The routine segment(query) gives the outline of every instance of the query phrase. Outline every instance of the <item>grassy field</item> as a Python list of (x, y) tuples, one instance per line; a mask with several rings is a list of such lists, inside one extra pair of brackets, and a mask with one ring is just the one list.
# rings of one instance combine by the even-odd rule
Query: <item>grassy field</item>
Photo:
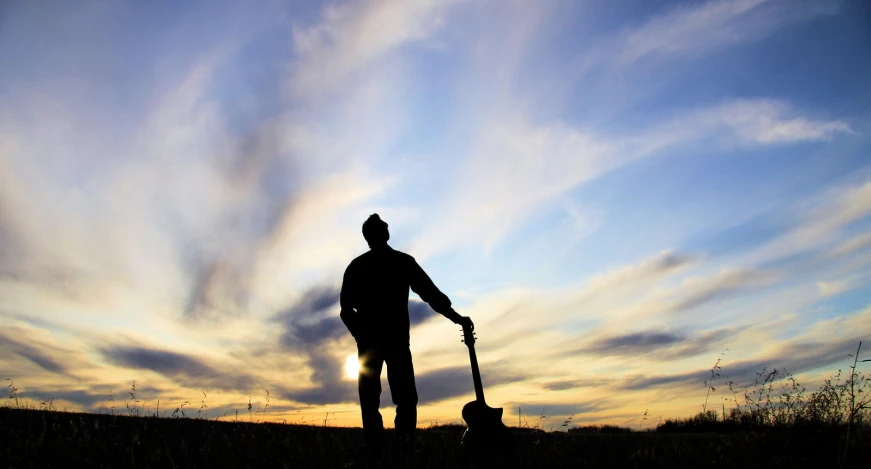
[[(545, 432), (535, 428), (513, 428), (514, 443), (483, 454), (464, 449), (460, 443), (464, 426), (452, 425), (420, 429), (413, 462), (397, 460), (388, 445), (384, 467), (448, 468), (574, 468), (583, 467), (654, 468), (713, 467), (734, 468), (871, 468), (871, 376), (858, 371), (860, 343), (846, 377), (841, 371), (810, 392), (786, 371), (762, 369), (754, 385), (740, 392), (731, 381), (722, 384), (728, 391), (720, 414), (709, 407), (721, 366), (721, 358), (712, 366), (700, 414), (687, 418), (665, 419), (646, 432), (617, 427), (572, 427), (568, 418), (559, 432)], [(14, 383), (9, 379), (9, 400), (0, 410), (0, 468), (98, 467), (117, 468), (340, 468), (357, 458), (363, 437), (361, 429), (332, 427), (311, 425), (217, 421), (204, 418), (186, 418), (181, 407), (167, 416), (145, 416), (135, 404), (135, 382), (131, 385), (130, 400), (120, 415), (112, 408), (101, 414), (54, 412), (50, 399), (36, 407), (20, 399)]]
[[(2, 408), (0, 412), (0, 466), (9, 468), (48, 467), (203, 468), (220, 467), (339, 468), (353, 459), (362, 438), (361, 429), (263, 423), (219, 422), (201, 419), (138, 417)], [(725, 433), (622, 432), (618, 433), (589, 431), (545, 432), (518, 429), (512, 446), (488, 455), (472, 454), (462, 449), (459, 443), (463, 428), (454, 426), (420, 430), (414, 468), (507, 467), (534, 468), (621, 467), (656, 468), (689, 467), (840, 467), (871, 468), (871, 434), (866, 427), (854, 428), (846, 462), (842, 460), (846, 439), (844, 427), (804, 427), (757, 429), (748, 431), (732, 429)], [(385, 467), (402, 465), (388, 460)]]

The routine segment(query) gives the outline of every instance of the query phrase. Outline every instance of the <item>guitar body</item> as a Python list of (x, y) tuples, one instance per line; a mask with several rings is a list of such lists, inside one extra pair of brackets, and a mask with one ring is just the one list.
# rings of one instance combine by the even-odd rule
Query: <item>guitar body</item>
[(477, 401), (473, 401), (466, 404), (462, 410), (462, 416), (468, 427), (463, 436), (462, 441), (463, 444), (477, 447), (492, 447), (498, 444), (507, 442), (510, 437), (510, 433), (508, 429), (502, 422), (503, 408), (493, 408), (484, 403)]

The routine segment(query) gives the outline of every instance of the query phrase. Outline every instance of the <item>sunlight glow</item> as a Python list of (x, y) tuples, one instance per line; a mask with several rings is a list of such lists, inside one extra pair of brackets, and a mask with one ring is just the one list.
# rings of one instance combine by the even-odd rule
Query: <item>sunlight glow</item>
[(349, 355), (346, 360), (344, 367), (346, 378), (352, 379), (356, 379), (359, 373), (360, 368), (360, 364), (357, 355)]

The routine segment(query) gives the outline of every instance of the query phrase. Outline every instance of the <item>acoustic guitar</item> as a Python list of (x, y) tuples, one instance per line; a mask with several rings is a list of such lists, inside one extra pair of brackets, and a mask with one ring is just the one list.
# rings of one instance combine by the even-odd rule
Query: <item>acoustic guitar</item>
[(503, 409), (490, 407), (485, 400), (482, 382), (474, 346), (476, 339), (474, 331), (468, 326), (463, 326), (464, 343), (468, 346), (476, 398), (476, 400), (468, 403), (462, 408), (462, 416), (467, 425), (467, 429), (462, 438), (462, 444), (477, 447), (490, 447), (510, 441), (510, 433), (508, 429), (502, 422)]

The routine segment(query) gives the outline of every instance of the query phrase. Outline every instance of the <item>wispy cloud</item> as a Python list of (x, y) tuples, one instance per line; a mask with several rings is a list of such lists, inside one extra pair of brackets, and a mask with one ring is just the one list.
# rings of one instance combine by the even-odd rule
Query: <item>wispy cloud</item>
[(423, 40), (444, 24), (444, 14), (446, 9), (460, 0), (426, 0), (406, 1), (384, 0), (367, 0), (331, 5), (324, 8), (319, 22), (313, 25), (293, 28), (293, 45), (298, 57), (290, 83), (294, 94), (302, 98), (310, 98), (332, 89), (394, 49), (408, 43)]
[(854, 274), (836, 280), (826, 281), (818, 281), (816, 284), (820, 296), (825, 297), (835, 296), (862, 286), (868, 280), (864, 274)]
[(846, 240), (833, 248), (830, 252), (830, 256), (838, 257), (852, 254), (863, 250), (871, 246), (871, 232), (867, 232)]
[[(10, 355), (16, 355), (23, 358), (42, 369), (49, 372), (63, 375), (68, 373), (68, 368), (64, 359), (64, 353), (56, 347), (53, 347), (44, 341), (35, 340), (34, 334), (29, 334), (19, 328), (12, 328), (9, 330), (18, 333), (14, 335), (7, 333), (0, 333), (0, 347), (4, 352), (4, 359), (8, 362), (13, 360)], [(19, 337), (17, 340), (15, 336)]]
[(689, 335), (677, 332), (654, 330), (604, 337), (591, 342), (583, 348), (565, 352), (564, 355), (586, 354), (604, 356), (623, 355), (630, 356), (651, 355), (671, 359), (691, 357), (709, 351), (722, 344), (729, 336), (734, 335), (736, 331), (725, 329), (722, 329), (699, 334)]
[(821, 296), (826, 297), (836, 295), (841, 293), (849, 289), (849, 284), (845, 281), (835, 281), (833, 282), (821, 281), (817, 283), (817, 287), (819, 292)]
[(776, 30), (788, 25), (823, 15), (831, 15), (839, 12), (839, 4), (835, 2), (803, 2), (798, 5), (794, 2), (773, 0), (711, 0), (677, 7), (663, 14), (654, 17), (639, 27), (624, 32), (617, 43), (616, 56), (618, 63), (625, 65), (647, 58), (665, 58), (694, 57), (733, 45), (759, 40), (773, 34)]
[(591, 179), (620, 163), (608, 158), (614, 155), (609, 143), (559, 124), (545, 127), (534, 127), (523, 121), (498, 123), (486, 129), (473, 149), (470, 160), (461, 171), (462, 177), (456, 182), (449, 206), (442, 208), (443, 218), (437, 219), (413, 244), (414, 251), (424, 258), (449, 246), (468, 241), (469, 234), (488, 249), (498, 243), (506, 231), (514, 227), (537, 207), (581, 183)]
[(809, 141), (827, 141), (841, 134), (854, 134), (850, 125), (845, 121), (818, 119), (804, 115), (786, 102), (775, 99), (732, 99), (704, 108), (687, 110), (668, 119), (635, 136), (633, 151), (640, 154), (661, 152), (702, 143), (720, 151), (748, 145), (757, 146), (792, 144)]
[[(768, 242), (749, 253), (745, 261), (755, 263), (769, 262), (824, 246), (834, 240), (847, 226), (864, 218), (871, 214), (871, 180), (863, 183), (834, 188), (811, 201), (800, 221), (780, 236)], [(835, 252), (861, 249), (864, 242), (861, 237), (852, 240), (853, 244), (841, 245), (835, 248)]]
[(543, 206), (557, 202), (557, 197), (623, 166), (670, 151), (679, 151), (703, 144), (713, 143), (720, 148), (732, 148), (747, 144), (766, 145), (830, 139), (841, 133), (852, 133), (846, 122), (818, 120), (802, 116), (785, 103), (774, 100), (736, 100), (706, 108), (686, 110), (670, 120), (633, 133), (607, 137), (556, 123), (537, 127), (521, 119), (495, 123), (485, 127), (472, 151), (469, 162), (460, 170), (462, 177), (454, 183), (454, 194), (439, 211), (440, 216), (413, 242), (413, 250), (424, 258), (462, 243), (477, 242), (486, 250), (492, 250), (510, 229), (515, 228)]
[[(749, 360), (723, 364), (720, 373), (724, 381), (733, 381), (738, 388), (749, 386), (759, 377), (758, 373), (779, 369), (781, 374), (786, 371), (796, 374), (844, 361), (845, 357), (857, 344), (858, 340), (851, 338), (831, 343), (811, 343), (793, 344), (782, 348), (777, 355), (761, 359)], [(677, 374), (645, 376), (634, 376), (626, 379), (623, 388), (629, 390), (635, 390), (659, 387), (697, 386), (710, 376), (710, 370), (700, 369), (700, 370)]]
[(719, 121), (728, 126), (743, 142), (765, 144), (811, 141), (829, 141), (838, 134), (849, 134), (854, 133), (848, 123), (838, 120), (832, 121), (816, 120), (796, 115), (787, 103), (764, 98), (763, 100), (740, 100), (728, 103), (712, 113), (699, 116), (703, 120)]
[(241, 391), (249, 391), (256, 383), (254, 379), (242, 370), (221, 370), (208, 364), (204, 360), (190, 355), (148, 347), (119, 345), (104, 348), (101, 352), (108, 361), (116, 365), (136, 369), (150, 370), (173, 380), (189, 388), (208, 388)]
[(776, 278), (772, 273), (750, 269), (738, 270), (726, 269), (721, 271), (714, 276), (688, 279), (681, 285), (680, 290), (683, 294), (670, 307), (673, 311), (678, 312), (689, 310), (719, 298), (726, 297), (746, 289), (757, 288), (773, 284)]

